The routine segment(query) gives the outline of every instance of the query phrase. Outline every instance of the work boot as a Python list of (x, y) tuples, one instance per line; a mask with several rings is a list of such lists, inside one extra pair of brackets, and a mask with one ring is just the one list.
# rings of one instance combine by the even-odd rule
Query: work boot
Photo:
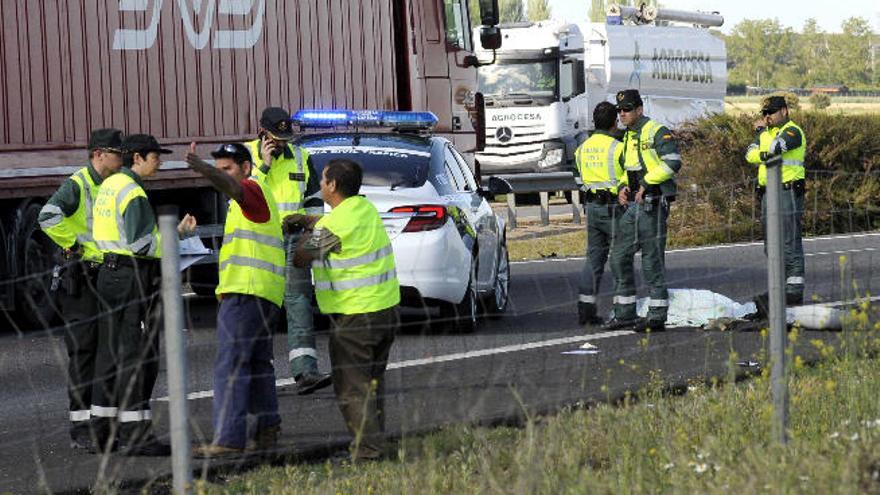
[(279, 424), (264, 428), (256, 432), (252, 441), (247, 447), (247, 450), (254, 451), (271, 451), (277, 448), (278, 441), (282, 428), (280, 422)]
[(803, 293), (786, 293), (786, 306), (797, 306), (803, 304)]
[(76, 422), (78, 423), (73, 423), (70, 429), (70, 436), (71, 440), (70, 445), (72, 449), (78, 450), (95, 451), (95, 446), (89, 422)]
[(665, 322), (655, 321), (644, 321), (635, 328), (635, 331), (640, 332), (650, 332), (653, 333), (666, 331)]
[(596, 325), (601, 324), (602, 320), (597, 315), (596, 305), (592, 303), (578, 302), (578, 321), (579, 325), (586, 325), (584, 324)]
[(626, 329), (633, 330), (643, 323), (643, 319), (638, 317), (627, 319), (619, 319), (616, 317), (613, 318), (602, 324), (600, 328), (605, 331)]
[(195, 458), (208, 459), (214, 459), (229, 458), (241, 456), (245, 450), (216, 444), (205, 444), (197, 446), (193, 450), (193, 455)]
[(124, 456), (129, 456), (167, 457), (171, 455), (171, 449), (170, 445), (160, 442), (151, 432), (133, 442), (131, 442), (120, 445), (120, 451)]
[(307, 395), (332, 384), (331, 374), (324, 374), (313, 372), (306, 372), (295, 377), (295, 390), (298, 395)]

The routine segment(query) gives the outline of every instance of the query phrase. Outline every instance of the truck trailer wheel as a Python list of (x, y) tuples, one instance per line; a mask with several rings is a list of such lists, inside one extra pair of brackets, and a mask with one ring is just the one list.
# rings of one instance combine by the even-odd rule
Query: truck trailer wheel
[(17, 270), (20, 282), (16, 289), (16, 321), (21, 325), (23, 330), (42, 329), (49, 328), (59, 315), (57, 297), (50, 290), (53, 266), (60, 257), (60, 250), (54, 243), (40, 228), (37, 220), (41, 208), (40, 204), (30, 204), (24, 210), (16, 230), (19, 241), (19, 270)]

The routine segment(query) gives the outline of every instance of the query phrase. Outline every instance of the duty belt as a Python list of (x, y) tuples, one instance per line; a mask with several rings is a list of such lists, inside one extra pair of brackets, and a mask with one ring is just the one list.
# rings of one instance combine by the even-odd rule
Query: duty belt
[[(783, 190), (793, 190), (796, 192), (805, 192), (805, 179), (798, 179), (796, 180), (790, 181), (782, 183), (781, 186)], [(765, 192), (767, 186), (757, 185), (756, 188), (759, 193), (763, 195)]]
[(140, 258), (114, 253), (105, 253), (103, 263), (107, 268), (115, 270), (119, 267), (146, 268), (152, 267), (157, 265), (159, 261), (158, 259), (145, 258)]
[(611, 192), (607, 190), (591, 190), (586, 192), (585, 198), (589, 202), (602, 205), (607, 204), (613, 204), (617, 202), (617, 196)]

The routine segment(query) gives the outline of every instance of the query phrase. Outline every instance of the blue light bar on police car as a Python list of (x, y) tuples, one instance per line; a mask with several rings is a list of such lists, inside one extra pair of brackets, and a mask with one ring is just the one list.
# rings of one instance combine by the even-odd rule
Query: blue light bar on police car
[(438, 118), (431, 112), (388, 111), (384, 110), (331, 110), (310, 109), (297, 111), (292, 118), (293, 122), (302, 127), (389, 127), (401, 130), (428, 130), (434, 127), (438, 122)]

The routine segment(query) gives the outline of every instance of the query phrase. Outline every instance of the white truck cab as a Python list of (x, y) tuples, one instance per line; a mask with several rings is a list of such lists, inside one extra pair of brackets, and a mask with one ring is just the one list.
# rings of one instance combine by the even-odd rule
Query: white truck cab
[[(502, 26), (502, 46), (495, 54), (495, 64), (480, 66), (478, 84), (486, 103), (486, 147), (476, 155), (482, 175), (573, 170), (574, 151), (593, 128), (592, 110), (601, 101), (612, 101), (619, 90), (633, 88), (640, 90), (647, 116), (673, 128), (688, 120), (712, 113), (723, 112), (727, 81), (725, 42), (703, 27), (644, 24), (640, 25), (580, 22), (543, 21)], [(492, 52), (480, 52), (479, 57), (484, 60), (492, 60)]]

